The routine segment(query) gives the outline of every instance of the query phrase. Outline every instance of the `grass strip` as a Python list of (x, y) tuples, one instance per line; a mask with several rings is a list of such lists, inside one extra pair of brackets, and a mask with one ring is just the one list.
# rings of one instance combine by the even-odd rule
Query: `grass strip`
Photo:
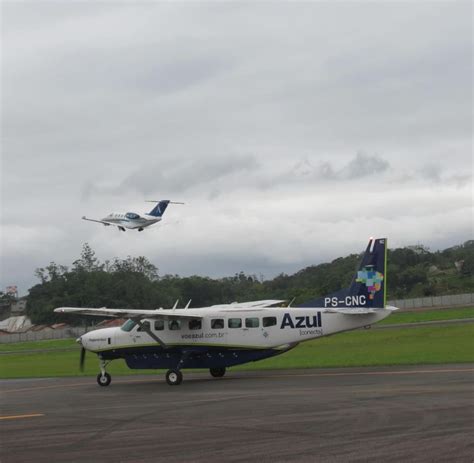
[(30, 350), (39, 350), (60, 349), (77, 347), (78, 344), (75, 342), (75, 338), (71, 338), (69, 339), (32, 341), (13, 343), (8, 343), (0, 344), (0, 352), (6, 352)]

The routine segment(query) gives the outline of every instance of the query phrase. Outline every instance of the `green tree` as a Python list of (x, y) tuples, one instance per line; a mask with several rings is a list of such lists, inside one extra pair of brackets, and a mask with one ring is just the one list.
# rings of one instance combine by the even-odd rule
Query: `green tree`
[(103, 269), (103, 266), (95, 255), (95, 253), (86, 241), (83, 246), (80, 259), (73, 262), (73, 271), (82, 271), (89, 272), (101, 270)]

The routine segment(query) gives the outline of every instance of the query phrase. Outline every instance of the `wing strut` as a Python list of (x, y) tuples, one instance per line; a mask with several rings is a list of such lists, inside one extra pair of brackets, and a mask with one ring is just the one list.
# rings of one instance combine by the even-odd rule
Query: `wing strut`
[(147, 325), (142, 323), (140, 319), (135, 318), (131, 320), (135, 321), (138, 324), (140, 328), (152, 337), (158, 344), (165, 349), (169, 348), (168, 347), (159, 337), (155, 335)]

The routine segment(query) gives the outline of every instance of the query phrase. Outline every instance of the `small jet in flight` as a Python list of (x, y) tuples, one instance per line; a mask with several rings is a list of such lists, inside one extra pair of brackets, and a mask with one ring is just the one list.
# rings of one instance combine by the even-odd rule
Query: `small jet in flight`
[(83, 220), (100, 223), (106, 226), (112, 225), (118, 227), (118, 229), (125, 232), (128, 229), (136, 229), (140, 232), (144, 230), (147, 227), (162, 220), (163, 215), (166, 209), (169, 204), (185, 204), (181, 202), (175, 202), (168, 200), (162, 200), (158, 201), (145, 201), (148, 202), (158, 203), (150, 212), (140, 215), (134, 212), (118, 213), (111, 213), (102, 219), (101, 220), (91, 219), (84, 216), (82, 218)]
[(101, 372), (96, 376), (99, 386), (109, 386), (112, 377), (105, 370), (111, 360), (123, 358), (130, 369), (167, 369), (166, 380), (169, 385), (179, 385), (183, 379), (182, 370), (186, 368), (207, 368), (213, 377), (223, 377), (228, 367), (255, 361), (282, 354), (292, 349), (302, 342), (341, 332), (369, 326), (389, 316), (396, 307), (386, 306), (386, 273), (387, 239), (371, 239), (349, 287), (325, 297), (316, 298), (296, 307), (282, 307), (283, 300), (267, 300), (217, 305), (202, 308), (190, 309), (189, 304), (183, 309), (177, 309), (177, 303), (170, 309), (145, 310), (59, 307), (54, 312), (121, 318), (129, 318), (121, 327), (108, 328), (91, 331), (81, 336), (77, 341), (82, 345), (80, 360), (81, 369), (84, 363), (86, 350), (98, 354)]

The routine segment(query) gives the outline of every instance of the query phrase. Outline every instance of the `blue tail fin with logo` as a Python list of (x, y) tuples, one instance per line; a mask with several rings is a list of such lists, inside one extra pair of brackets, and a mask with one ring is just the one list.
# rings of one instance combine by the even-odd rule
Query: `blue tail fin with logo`
[(148, 215), (156, 217), (162, 217), (167, 207), (170, 202), (170, 200), (160, 200), (156, 205), (148, 214)]
[(322, 307), (330, 309), (347, 308), (358, 308), (371, 309), (384, 308), (386, 304), (386, 280), (387, 246), (387, 239), (384, 238), (376, 239), (371, 238), (357, 270), (349, 287), (323, 297), (312, 299), (298, 306), (301, 307)]

